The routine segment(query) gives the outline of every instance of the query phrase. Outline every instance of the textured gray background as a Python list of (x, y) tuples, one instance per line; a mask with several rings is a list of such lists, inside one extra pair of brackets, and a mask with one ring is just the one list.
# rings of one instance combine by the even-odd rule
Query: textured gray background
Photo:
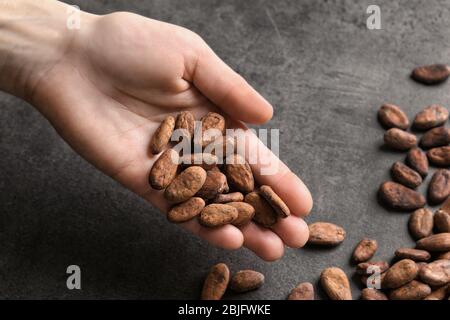
[[(367, 5), (374, 1), (263, 1), (166, 1), (139, 1), (98, 0), (94, 1), (72, 1), (85, 10), (101, 14), (123, 9), (184, 26), (198, 32), (225, 61), (247, 78), (275, 107), (274, 119), (265, 127), (281, 128), (281, 158), (308, 183), (316, 203), (308, 221), (326, 220), (338, 223), (348, 231), (348, 237), (340, 247), (331, 250), (288, 249), (283, 259), (273, 263), (263, 262), (246, 249), (230, 252), (214, 248), (166, 221), (157, 211), (85, 162), (66, 145), (38, 112), (24, 102), (0, 93), (0, 298), (126, 298), (181, 299), (198, 297), (204, 275), (212, 264), (224, 260), (234, 272), (242, 268), (254, 268), (266, 274), (266, 284), (259, 291), (227, 298), (283, 299), (300, 280), (316, 282), (322, 269), (331, 265), (343, 267), (350, 276), (353, 269), (348, 260), (352, 249), (364, 235), (379, 240), (378, 258), (389, 260), (397, 246), (413, 245), (406, 228), (408, 214), (389, 213), (378, 205), (375, 196), (378, 185), (389, 176), (388, 170), (393, 161), (403, 159), (404, 155), (380, 150), (383, 132), (376, 120), (376, 110), (384, 101), (402, 105), (411, 117), (423, 106), (433, 103), (448, 104), (450, 83), (432, 88), (418, 85), (407, 77), (415, 65), (438, 62), (450, 62), (450, 3), (445, 1), (376, 1), (382, 12), (382, 30), (368, 31), (365, 26)], [(72, 263), (82, 266), (82, 291), (68, 291), (65, 286), (65, 268)], [(359, 296), (358, 285), (353, 282), (355, 298)]]

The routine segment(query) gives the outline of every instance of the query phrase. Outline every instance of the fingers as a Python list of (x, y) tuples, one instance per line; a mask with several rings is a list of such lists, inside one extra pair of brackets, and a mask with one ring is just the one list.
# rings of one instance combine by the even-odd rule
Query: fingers
[(199, 89), (205, 96), (226, 113), (235, 119), (254, 124), (260, 124), (268, 121), (272, 117), (273, 109), (271, 105), (237, 73), (235, 72), (227, 65), (205, 44), (201, 52), (191, 73), (188, 77), (192, 77), (189, 81), (193, 82), (197, 89)]
[(291, 215), (284, 219), (278, 219), (277, 223), (271, 228), (283, 241), (286, 245), (292, 248), (299, 248), (304, 246), (308, 240), (309, 236), (309, 230), (306, 222), (302, 219), (296, 216)]
[(284, 245), (282, 239), (269, 229), (260, 227), (254, 223), (250, 223), (240, 228), (244, 236), (244, 246), (253, 251), (257, 255), (263, 259), (267, 261), (273, 261), (277, 260), (283, 256), (284, 252)]

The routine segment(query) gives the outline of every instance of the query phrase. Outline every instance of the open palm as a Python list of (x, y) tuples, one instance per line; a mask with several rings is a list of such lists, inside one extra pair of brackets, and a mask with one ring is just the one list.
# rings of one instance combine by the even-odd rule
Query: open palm
[[(163, 211), (167, 211), (168, 205), (162, 196), (162, 192), (153, 190), (148, 186), (148, 173), (157, 156), (152, 156), (149, 150), (149, 140), (163, 118), (182, 110), (190, 110), (198, 118), (207, 112), (218, 108), (236, 121), (262, 123), (270, 119), (272, 115), (272, 107), (237, 74), (218, 58), (200, 37), (186, 29), (128, 13), (116, 13), (102, 17), (86, 15), (82, 29), (73, 38), (58, 63), (48, 70), (35, 89), (32, 100), (66, 141), (79, 153), (98, 168)], [(258, 174), (258, 164), (252, 165), (257, 181), (262, 184), (270, 184), (289, 206), (293, 215), (280, 221), (271, 229), (262, 228), (252, 223), (240, 228), (228, 225), (215, 229), (204, 228), (195, 219), (181, 225), (215, 245), (230, 249), (238, 248), (244, 245), (266, 260), (273, 260), (283, 256), (284, 244), (293, 247), (303, 246), (308, 237), (308, 229), (301, 217), (310, 211), (312, 204), (311, 196), (302, 182), (280, 161), (267, 150), (262, 155), (277, 165), (279, 169), (276, 175), (264, 176)], [(259, 140), (248, 131), (252, 143), (260, 144)]]

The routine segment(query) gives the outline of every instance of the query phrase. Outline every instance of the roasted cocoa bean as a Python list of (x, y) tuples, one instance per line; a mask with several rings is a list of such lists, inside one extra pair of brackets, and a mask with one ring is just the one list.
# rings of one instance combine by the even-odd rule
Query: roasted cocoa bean
[(434, 252), (435, 251), (449, 251), (450, 249), (450, 233), (440, 233), (438, 234), (430, 235), (430, 236), (420, 239), (416, 244), (416, 248)]
[(395, 289), (400, 287), (415, 279), (418, 273), (418, 268), (415, 262), (409, 259), (404, 259), (399, 261), (393, 265), (386, 271), (385, 276), (382, 282), (382, 286), (385, 288), (391, 288)]
[(224, 171), (230, 186), (236, 189), (241, 192), (246, 193), (253, 191), (254, 187), (254, 178), (251, 169), (249, 165), (242, 156), (238, 155), (232, 155), (226, 158), (226, 162), (224, 166)]
[(377, 241), (372, 239), (364, 238), (358, 244), (355, 249), (353, 253), (353, 261), (357, 263), (364, 262), (369, 260), (373, 257), (377, 250), (378, 246)]
[(183, 136), (184, 136), (190, 140), (191, 140), (194, 135), (195, 123), (195, 118), (193, 114), (191, 112), (187, 111), (183, 111), (178, 114), (175, 124), (175, 129), (178, 130), (183, 130)]
[(183, 202), (194, 196), (202, 187), (206, 179), (206, 171), (200, 167), (196, 166), (193, 166), (186, 169), (177, 176), (169, 185), (166, 189), (164, 195), (167, 200), (172, 203), (178, 203)]
[(361, 300), (388, 300), (387, 296), (381, 291), (376, 289), (368, 288), (364, 288), (361, 292)]
[(250, 192), (245, 197), (245, 202), (251, 205), (255, 210), (255, 214), (253, 220), (257, 223), (265, 227), (269, 227), (273, 225), (277, 222), (277, 214), (270, 205), (259, 193), (255, 192)]
[(242, 193), (238, 192), (232, 192), (234, 193), (223, 194), (219, 194), (214, 198), (213, 202), (216, 203), (221, 203), (236, 202), (240, 202), (244, 201), (244, 196)]
[(376, 270), (378, 272), (383, 273), (387, 270), (389, 269), (389, 265), (387, 262), (383, 261), (376, 261), (374, 262), (363, 262), (358, 264), (356, 268), (356, 273), (362, 275), (368, 275), (373, 273), (373, 270)]
[(204, 199), (209, 200), (215, 198), (219, 194), (224, 192), (228, 192), (228, 187), (227, 180), (225, 175), (219, 171), (213, 171), (209, 170), (211, 171), (207, 171), (207, 176), (205, 181), (200, 190), (197, 192), (196, 196), (200, 197)]
[(344, 241), (346, 234), (345, 230), (341, 227), (331, 223), (325, 222), (316, 222), (309, 225), (309, 235), (308, 244), (316, 245), (329, 246), (334, 246), (339, 244)]
[(180, 223), (188, 221), (192, 219), (198, 215), (202, 210), (205, 206), (205, 201), (201, 198), (197, 197), (193, 197), (188, 200), (174, 207), (168, 212), (167, 217), (169, 221), (176, 223)]
[(424, 300), (444, 300), (447, 295), (447, 285), (445, 285), (438, 288), (431, 292), (431, 294), (430, 294), (423, 299)]
[(435, 227), (438, 232), (443, 233), (450, 232), (450, 213), (446, 211), (440, 209), (435, 213), (434, 218), (434, 223)]
[(438, 166), (442, 167), (446, 167), (450, 166), (450, 146), (443, 146), (445, 147), (440, 147), (431, 149), (427, 152), (427, 156), (430, 162), (435, 165)]
[(334, 267), (323, 269), (320, 278), (320, 282), (322, 287), (328, 296), (332, 300), (352, 300), (351, 288), (347, 277), (343, 270), (340, 269), (340, 268)]
[(445, 169), (441, 169), (436, 171), (433, 175), (428, 187), (428, 200), (430, 204), (434, 205), (442, 203), (450, 194), (450, 171)]
[(446, 108), (445, 108), (440, 105), (434, 104), (425, 108), (417, 114), (414, 120), (413, 125), (414, 128), (420, 130), (427, 130), (441, 125), (445, 123), (449, 117), (449, 113)]
[(315, 300), (314, 293), (314, 288), (312, 284), (308, 282), (303, 282), (305, 283), (301, 283), (295, 288), (291, 291), (288, 297), (288, 300)]
[(400, 107), (392, 104), (383, 104), (378, 111), (378, 118), (381, 124), (386, 128), (397, 128), (405, 130), (409, 127), (409, 121), (406, 115)]
[(427, 176), (429, 168), (429, 165), (427, 156), (421, 149), (417, 148), (412, 148), (408, 153), (406, 159), (407, 164), (413, 169), (417, 172), (423, 177)]
[(390, 292), (389, 297), (392, 300), (421, 300), (427, 296), (431, 293), (431, 288), (427, 285), (418, 281), (414, 280)]
[(217, 227), (225, 225), (230, 223), (235, 220), (238, 216), (238, 210), (234, 207), (230, 206), (226, 204), (210, 204), (205, 207), (201, 212), (199, 217), (199, 221), (203, 226), (210, 227)]
[(153, 135), (150, 142), (150, 150), (152, 154), (156, 154), (160, 153), (169, 142), (173, 132), (175, 124), (175, 119), (171, 116), (167, 116), (157, 129)]
[(416, 136), (403, 130), (396, 128), (390, 128), (384, 135), (384, 141), (385, 145), (395, 150), (404, 151), (408, 150), (416, 146), (417, 142)]
[(261, 186), (259, 192), (273, 208), (280, 218), (285, 218), (290, 215), (290, 211), (288, 207), (284, 202), (273, 190), (270, 186), (264, 185), (262, 186)]
[(429, 209), (425, 208), (421, 208), (416, 210), (410, 215), (408, 226), (409, 226), (409, 230), (412, 236), (416, 239), (420, 239), (431, 235), (433, 228), (433, 213)]
[(411, 77), (418, 82), (428, 85), (438, 84), (444, 81), (449, 77), (450, 73), (450, 69), (447, 65), (443, 64), (433, 64), (431, 65), (427, 65), (414, 68), (412, 72)]
[(425, 133), (421, 138), (419, 143), (421, 147), (426, 149), (431, 148), (445, 146), (449, 144), (450, 142), (450, 129), (443, 127), (438, 127), (430, 130)]
[(401, 259), (410, 259), (414, 261), (419, 262), (428, 261), (431, 257), (430, 253), (424, 250), (415, 249), (411, 248), (400, 248), (395, 251), (395, 254), (396, 258)]
[(263, 285), (264, 281), (264, 276), (262, 273), (252, 270), (241, 270), (236, 273), (232, 278), (230, 282), (230, 287), (233, 291), (241, 293), (246, 292), (257, 289)]
[(242, 226), (250, 222), (253, 218), (255, 214), (255, 209), (249, 204), (245, 202), (230, 202), (226, 203), (226, 204), (233, 207), (237, 209), (238, 213), (238, 217), (234, 220), (232, 222), (233, 225), (238, 226)]
[(177, 152), (172, 149), (168, 149), (161, 154), (161, 155), (155, 162), (152, 167), (150, 171), (149, 178), (149, 182), (152, 188), (157, 190), (161, 190), (166, 188), (175, 178), (177, 173), (179, 157)]
[(395, 182), (387, 181), (382, 184), (379, 189), (379, 195), (381, 199), (385, 204), (391, 208), (396, 210), (409, 211), (417, 209), (423, 207), (426, 203), (425, 199), (422, 194), (415, 191)]
[(393, 180), (406, 186), (414, 189), (418, 187), (422, 182), (422, 179), (421, 175), (409, 167), (404, 164), (400, 162), (395, 162), (391, 168), (391, 172), (393, 179)]
[(195, 143), (199, 144), (204, 147), (211, 143), (216, 139), (224, 135), (226, 126), (224, 117), (217, 113), (211, 112), (202, 117), (201, 121), (202, 125), (202, 132), (200, 136), (199, 134), (200, 142), (199, 139), (196, 139)]
[(429, 263), (421, 269), (419, 274), (421, 281), (428, 284), (432, 286), (440, 286), (445, 285), (450, 282), (450, 260), (443, 259), (441, 260), (437, 260)]
[(223, 263), (219, 263), (211, 268), (207, 276), (203, 286), (201, 297), (202, 300), (220, 300), (225, 292), (228, 286), (230, 273), (228, 267)]

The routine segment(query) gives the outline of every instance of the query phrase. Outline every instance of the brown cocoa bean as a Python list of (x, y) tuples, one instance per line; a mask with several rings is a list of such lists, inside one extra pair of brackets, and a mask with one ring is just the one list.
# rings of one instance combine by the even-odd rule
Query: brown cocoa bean
[(431, 288), (427, 285), (415, 280), (414, 280), (390, 292), (389, 297), (392, 300), (421, 300), (427, 296), (431, 293)]
[(209, 170), (211, 171), (207, 171), (207, 176), (204, 183), (201, 188), (197, 193), (196, 196), (200, 197), (204, 199), (209, 200), (215, 198), (217, 195), (228, 191), (228, 187), (227, 180), (225, 175), (219, 171), (213, 171)]
[(450, 213), (446, 211), (440, 209), (435, 213), (434, 218), (434, 223), (435, 227), (438, 232), (443, 233), (450, 232)]
[(312, 284), (308, 282), (303, 282), (305, 283), (301, 283), (291, 291), (288, 297), (288, 300), (315, 300), (314, 293), (314, 288)]
[(308, 244), (316, 245), (329, 246), (334, 246), (339, 244), (344, 241), (346, 234), (345, 230), (341, 227), (331, 223), (325, 222), (316, 222), (309, 225), (309, 235)]
[(264, 276), (262, 273), (252, 270), (241, 270), (236, 273), (232, 278), (230, 282), (230, 287), (233, 291), (241, 293), (246, 292), (257, 289), (263, 285), (264, 281)]
[(378, 111), (378, 118), (381, 124), (386, 128), (397, 128), (405, 130), (409, 127), (409, 121), (406, 115), (400, 107), (392, 104), (383, 104)]
[(387, 181), (382, 184), (379, 189), (379, 194), (380, 198), (386, 205), (395, 210), (408, 211), (414, 210), (423, 207), (426, 203), (425, 199), (422, 194), (415, 191), (395, 182)]
[(390, 288), (394, 289), (402, 286), (415, 279), (418, 273), (418, 268), (415, 262), (409, 259), (404, 259), (399, 261), (393, 265), (386, 271), (385, 276), (381, 285), (385, 288)]
[(441, 260), (437, 260), (428, 264), (421, 269), (419, 274), (420, 278), (423, 282), (428, 284), (432, 286), (441, 286), (446, 284), (450, 282), (450, 260), (443, 259)]
[(367, 261), (373, 257), (377, 250), (378, 246), (377, 241), (372, 239), (364, 238), (358, 244), (355, 249), (353, 253), (353, 257), (352, 257), (354, 262), (358, 263)]
[(406, 160), (407, 164), (413, 169), (417, 172), (423, 177), (427, 176), (429, 168), (429, 166), (428, 159), (426, 155), (421, 149), (417, 148), (413, 148), (408, 152)]
[(150, 150), (152, 154), (156, 154), (160, 153), (169, 142), (173, 132), (175, 124), (175, 119), (171, 116), (167, 116), (157, 129), (153, 135), (150, 142)]
[(246, 193), (253, 191), (254, 187), (254, 178), (251, 169), (249, 165), (242, 156), (238, 155), (231, 155), (226, 158), (226, 162), (224, 166), (224, 171), (227, 178), (229, 185), (241, 192)]
[(368, 288), (364, 288), (361, 292), (361, 300), (388, 300), (387, 296), (381, 291), (376, 289)]
[(335, 267), (331, 267), (323, 270), (320, 276), (320, 282), (322, 287), (328, 296), (332, 300), (352, 300), (351, 288), (347, 277), (343, 270), (339, 268)]
[(216, 155), (218, 158), (223, 159), (227, 157), (236, 152), (236, 138), (232, 136), (220, 136), (222, 137), (217, 137), (213, 142), (209, 144), (204, 148), (204, 152), (207, 152)]
[(234, 193), (223, 194), (219, 194), (214, 198), (213, 202), (216, 203), (221, 203), (236, 202), (240, 202), (244, 201), (244, 196), (242, 193), (238, 192), (232, 192)]
[(450, 251), (443, 253), (439, 255), (438, 255), (437, 259), (441, 260), (442, 259), (450, 260)]
[(164, 189), (173, 181), (177, 174), (179, 157), (177, 152), (172, 149), (168, 149), (161, 154), (161, 155), (155, 162), (152, 167), (149, 174), (149, 182), (152, 188), (158, 190)]
[(219, 263), (211, 268), (207, 276), (203, 286), (201, 297), (202, 300), (220, 300), (224, 294), (228, 286), (230, 273), (228, 267), (223, 263)]
[(188, 154), (184, 155), (180, 158), (180, 162), (184, 168), (186, 168), (192, 166), (197, 166), (201, 167), (205, 170), (208, 171), (213, 169), (217, 167), (219, 160), (216, 156), (208, 153), (195, 153), (193, 154)]
[(255, 209), (249, 204), (245, 202), (229, 202), (225, 204), (232, 206), (238, 210), (238, 217), (234, 220), (233, 220), (232, 224), (236, 226), (242, 226), (250, 222), (253, 218), (255, 214)]
[(383, 273), (387, 270), (389, 269), (389, 265), (387, 262), (383, 261), (377, 261), (373, 262), (363, 262), (358, 264), (356, 268), (356, 273), (362, 275), (366, 275), (374, 273), (372, 272), (367, 272), (371, 270), (375, 270), (378, 272)]
[(391, 172), (393, 179), (393, 180), (406, 186), (414, 189), (418, 187), (422, 182), (422, 178), (420, 174), (415, 171), (404, 164), (400, 162), (395, 162), (391, 168)]
[(273, 190), (270, 186), (264, 185), (262, 186), (261, 186), (259, 192), (273, 208), (280, 218), (285, 218), (290, 215), (290, 211), (288, 207), (284, 202)]
[(220, 137), (225, 133), (225, 128), (226, 126), (224, 117), (217, 113), (210, 112), (201, 118), (202, 125), (201, 129), (202, 129), (201, 135), (199, 135), (199, 139), (194, 139), (196, 144), (200, 144), (203, 148), (206, 146)]
[(226, 204), (210, 204), (205, 207), (201, 212), (199, 217), (199, 221), (203, 226), (210, 227), (217, 227), (225, 225), (230, 223), (238, 217), (238, 210), (235, 208)]
[(444, 300), (447, 295), (447, 285), (445, 285), (438, 288), (431, 292), (431, 294), (430, 294), (423, 299), (424, 300)]
[(434, 104), (429, 106), (428, 106), (418, 113), (415, 118), (413, 124), (413, 128), (420, 130), (427, 130), (441, 125), (445, 123), (449, 117), (449, 113), (446, 108), (445, 108), (440, 105)]
[(200, 167), (196, 166), (193, 166), (186, 169), (177, 176), (169, 185), (166, 189), (164, 195), (167, 200), (172, 203), (178, 203), (183, 202), (194, 196), (201, 188), (204, 183), (206, 179), (206, 171)]
[(168, 212), (167, 217), (169, 221), (176, 223), (180, 223), (188, 221), (192, 219), (198, 215), (202, 210), (205, 206), (205, 201), (201, 198), (197, 197), (193, 197), (188, 200), (174, 207)]
[(446, 167), (450, 166), (450, 146), (443, 146), (445, 147), (440, 147), (431, 149), (427, 152), (427, 156), (430, 162), (435, 165), (437, 166)]
[(424, 250), (415, 249), (411, 248), (400, 248), (395, 251), (395, 254), (396, 258), (401, 259), (411, 259), (411, 260), (419, 262), (424, 261), (428, 261), (431, 257), (430, 253)]
[(433, 213), (429, 209), (425, 208), (421, 208), (416, 210), (410, 215), (408, 226), (409, 226), (409, 230), (412, 236), (416, 239), (420, 239), (431, 235), (433, 228)]
[(385, 145), (395, 150), (404, 151), (408, 150), (416, 146), (417, 142), (416, 136), (403, 130), (396, 128), (388, 129), (384, 135), (384, 141)]
[(419, 143), (422, 148), (427, 148), (425, 149), (431, 148), (445, 146), (449, 144), (450, 142), (450, 129), (443, 127), (438, 127), (430, 130), (425, 133), (421, 138)]
[(273, 225), (277, 222), (277, 214), (270, 205), (259, 193), (255, 192), (250, 192), (245, 197), (245, 202), (251, 205), (255, 210), (255, 214), (253, 220), (257, 223), (265, 227), (269, 227)]
[(194, 135), (195, 123), (195, 118), (193, 114), (191, 112), (187, 111), (183, 111), (178, 114), (175, 124), (175, 129), (178, 130), (183, 130), (183, 136), (184, 136), (190, 140), (191, 140)]
[(449, 251), (450, 249), (450, 233), (440, 233), (438, 234), (430, 235), (430, 236), (420, 239), (416, 244), (416, 248), (434, 252), (435, 251)]
[(436, 171), (433, 175), (428, 187), (428, 200), (430, 204), (434, 205), (442, 203), (450, 194), (450, 171), (445, 169), (441, 169)]
[(427, 65), (414, 68), (412, 72), (411, 77), (418, 82), (428, 85), (438, 84), (444, 81), (449, 77), (450, 73), (450, 69), (447, 65), (443, 64), (434, 64), (430, 65)]

